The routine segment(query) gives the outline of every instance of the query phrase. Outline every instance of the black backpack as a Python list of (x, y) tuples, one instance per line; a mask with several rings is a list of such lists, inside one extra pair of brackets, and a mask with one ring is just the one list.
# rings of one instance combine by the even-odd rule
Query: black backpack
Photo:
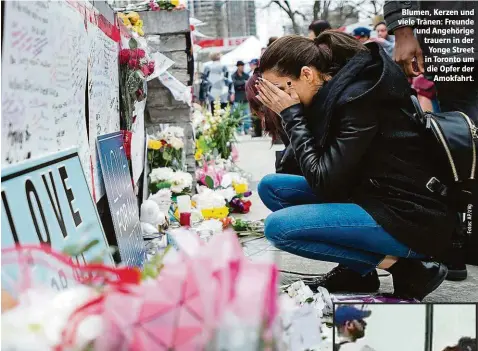
[(437, 166), (437, 174), (432, 175), (424, 182), (429, 191), (442, 197), (460, 213), (468, 213), (470, 205), (478, 200), (478, 128), (466, 114), (457, 111), (440, 113), (435, 113), (422, 110), (416, 97), (412, 95), (411, 99), (417, 112), (410, 116), (425, 138), (430, 150), (430, 155)]
[(466, 114), (457, 111), (440, 113), (434, 113), (422, 110), (416, 96), (411, 96), (412, 101), (417, 112), (410, 116), (413, 121), (418, 127), (428, 143), (427, 147), (430, 151), (430, 155), (437, 166), (437, 174), (419, 180), (426, 184), (427, 189), (441, 197), (459, 213), (463, 215), (464, 219), (455, 236), (464, 238), (459, 240), (466, 250), (466, 261), (470, 264), (478, 265), (478, 128), (475, 124)]

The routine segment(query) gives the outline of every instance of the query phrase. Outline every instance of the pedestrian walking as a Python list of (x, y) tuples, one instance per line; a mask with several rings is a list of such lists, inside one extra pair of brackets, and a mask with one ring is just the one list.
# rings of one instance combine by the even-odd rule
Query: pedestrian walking
[(232, 83), (229, 79), (229, 73), (227, 67), (220, 62), (221, 57), (220, 53), (213, 53), (210, 57), (212, 61), (209, 65), (206, 66), (202, 75), (202, 84), (208, 87), (207, 98), (210, 104), (212, 113), (214, 113), (214, 102), (218, 99), (223, 110), (234, 98), (234, 87)]
[(248, 134), (251, 127), (252, 122), (249, 109), (249, 105), (246, 98), (246, 93), (245, 89), (246, 83), (249, 78), (248, 74), (244, 72), (245, 63), (242, 61), (238, 61), (236, 65), (237, 69), (235, 73), (232, 74), (232, 80), (234, 85), (235, 97), (235, 106), (233, 106), (243, 112), (243, 116), (242, 114), (243, 121), (241, 124), (242, 131), (246, 134)]

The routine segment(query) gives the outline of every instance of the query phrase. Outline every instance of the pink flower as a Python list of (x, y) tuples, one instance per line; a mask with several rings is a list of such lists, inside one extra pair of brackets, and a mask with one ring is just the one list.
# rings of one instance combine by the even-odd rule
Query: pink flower
[(159, 5), (155, 2), (154, 1), (150, 1), (149, 5), (151, 10), (154, 11), (159, 11), (160, 9)]
[(130, 50), (130, 58), (133, 59), (134, 59), (138, 58), (138, 54), (136, 50)]
[(142, 49), (136, 49), (137, 57), (138, 58), (140, 59), (145, 57), (145, 51)]
[(154, 73), (155, 67), (155, 63), (154, 61), (150, 61), (148, 64), (149, 71), (150, 73), (148, 74), (150, 74)]
[(119, 63), (123, 65), (128, 63), (130, 56), (130, 50), (128, 49), (122, 49), (119, 54)]
[(139, 66), (139, 60), (135, 58), (131, 58), (128, 63), (129, 68), (132, 69), (137, 69)]
[(148, 76), (150, 73), (149, 67), (147, 65), (143, 65), (142, 67), (141, 65), (141, 72), (145, 75), (143, 76)]

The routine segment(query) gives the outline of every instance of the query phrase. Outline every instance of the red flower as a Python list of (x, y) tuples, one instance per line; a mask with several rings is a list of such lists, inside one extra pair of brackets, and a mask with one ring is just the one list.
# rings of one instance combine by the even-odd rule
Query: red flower
[(129, 68), (132, 69), (137, 69), (139, 66), (139, 60), (134, 58), (131, 58), (128, 63)]
[(130, 58), (133, 59), (134, 59), (138, 58), (138, 54), (136, 50), (130, 50)]
[(130, 56), (130, 50), (128, 49), (122, 49), (119, 54), (119, 63), (123, 65), (128, 63)]
[(242, 200), (244, 208), (243, 213), (249, 213), (251, 205), (252, 205), (251, 201), (247, 200), (247, 201)]
[(137, 57), (138, 58), (140, 59), (145, 57), (145, 51), (142, 49), (136, 49)]
[(148, 64), (149, 72), (150, 76), (153, 72), (154, 74), (155, 68), (155, 63), (154, 61), (150, 61)]
[(138, 89), (136, 92), (136, 96), (139, 100), (140, 99), (144, 92), (143, 93), (142, 89)]
[(131, 159), (131, 148), (132, 132), (124, 130), (122, 130), (123, 138), (123, 144), (125, 151), (127, 159)]
[(151, 73), (150, 72), (148, 65), (143, 65), (141, 68), (141, 72), (145, 75), (143, 76), (147, 76)]

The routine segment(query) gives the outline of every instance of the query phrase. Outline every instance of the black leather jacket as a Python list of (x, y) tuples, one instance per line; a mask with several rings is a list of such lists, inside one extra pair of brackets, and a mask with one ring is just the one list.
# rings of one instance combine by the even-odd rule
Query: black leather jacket
[(370, 51), (357, 54), (316, 95), (312, 104), (306, 109), (300, 104), (289, 107), (281, 113), (291, 145), (303, 175), (323, 202), (350, 202), (359, 204), (388, 232), (416, 252), (432, 256), (438, 255), (448, 244), (455, 225), (456, 215), (448, 210), (447, 205), (436, 198), (412, 175), (407, 173), (410, 167), (432, 174), (435, 168), (429, 161), (425, 144), (407, 115), (407, 111), (412, 111), (410, 96), (411, 90), (407, 80), (399, 66), (392, 62), (380, 46), (372, 42), (366, 45)]

